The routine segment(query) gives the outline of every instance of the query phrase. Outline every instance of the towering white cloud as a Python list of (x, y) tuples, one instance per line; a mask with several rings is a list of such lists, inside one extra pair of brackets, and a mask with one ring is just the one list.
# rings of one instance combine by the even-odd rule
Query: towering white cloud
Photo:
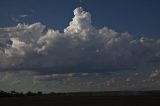
[(103, 72), (125, 70), (131, 70), (140, 67), (148, 66), (148, 64), (155, 64), (160, 63), (160, 39), (144, 38), (136, 38), (128, 33), (119, 33), (113, 30), (106, 27), (100, 29), (96, 29), (91, 23), (91, 13), (84, 11), (82, 7), (79, 7), (74, 10), (74, 16), (68, 27), (64, 29), (64, 33), (60, 33), (58, 30), (50, 29), (45, 33), (45, 26), (40, 23), (36, 23), (29, 25), (19, 24), (15, 27), (1, 28), (0, 31), (0, 69), (15, 69), (20, 70), (22, 69), (35, 70), (41, 73), (47, 73), (49, 72), (54, 73), (55, 71), (62, 72)]
[(65, 30), (64, 28), (64, 33), (67, 34), (75, 36), (79, 36), (80, 38), (85, 39), (91, 31), (92, 27), (91, 22), (91, 14), (87, 12), (84, 11), (82, 7), (78, 7), (80, 8), (76, 8), (74, 11), (74, 17), (72, 21), (70, 22), (70, 26), (68, 26)]

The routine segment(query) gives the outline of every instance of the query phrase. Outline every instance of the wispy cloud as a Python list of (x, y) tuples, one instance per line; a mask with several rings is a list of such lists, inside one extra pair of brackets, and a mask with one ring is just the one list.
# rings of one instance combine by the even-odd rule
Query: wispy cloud
[(12, 15), (11, 18), (12, 21), (17, 23), (22, 21), (23, 20), (28, 18), (29, 17), (34, 15), (35, 11), (34, 9), (29, 9), (31, 10), (25, 10), (24, 12), (17, 14)]
[(19, 15), (20, 18), (25, 18), (29, 16), (30, 15), (24, 14)]

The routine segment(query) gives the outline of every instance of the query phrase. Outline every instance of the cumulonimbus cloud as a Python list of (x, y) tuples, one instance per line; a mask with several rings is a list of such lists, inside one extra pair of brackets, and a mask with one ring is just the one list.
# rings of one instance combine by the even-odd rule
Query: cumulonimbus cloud
[(160, 63), (160, 59), (158, 60), (156, 59), (160, 58), (160, 39), (144, 38), (145, 37), (137, 38), (128, 33), (119, 33), (109, 28), (105, 27), (98, 29), (92, 26), (91, 19), (91, 13), (84, 11), (82, 7), (79, 7), (74, 10), (74, 16), (68, 27), (64, 29), (64, 31), (62, 34), (59, 30), (49, 29), (45, 32), (46, 27), (40, 23), (35, 23), (30, 25), (22, 24), (18, 24), (16, 27), (0, 28), (0, 69), (6, 69), (24, 70), (22, 69), (35, 70), (43, 73), (52, 72), (75, 72), (104, 72), (116, 70), (134, 69), (142, 65), (148, 64)]

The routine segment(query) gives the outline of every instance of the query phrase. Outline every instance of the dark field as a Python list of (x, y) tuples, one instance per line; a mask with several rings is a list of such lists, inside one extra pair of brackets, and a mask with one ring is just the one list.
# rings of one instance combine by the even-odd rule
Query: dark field
[(130, 95), (124, 96), (88, 96), (60, 96), (45, 95), (41, 96), (30, 96), (22, 97), (10, 97), (0, 98), (0, 106), (62, 106), (60, 105), (65, 106), (160, 106), (160, 96), (158, 95), (150, 95), (128, 96)]

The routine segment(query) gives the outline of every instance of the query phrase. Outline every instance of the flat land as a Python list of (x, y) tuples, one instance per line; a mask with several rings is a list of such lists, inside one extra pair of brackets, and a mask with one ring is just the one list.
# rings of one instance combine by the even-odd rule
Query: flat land
[(160, 106), (160, 96), (158, 95), (159, 96), (154, 95), (153, 97), (152, 95), (146, 96), (148, 95), (142, 96), (144, 95), (136, 96), (105, 96), (107, 95), (103, 96), (54, 96), (50, 95), (44, 96), (44, 95), (42, 96), (18, 97), (8, 97), (0, 98), (0, 106)]

